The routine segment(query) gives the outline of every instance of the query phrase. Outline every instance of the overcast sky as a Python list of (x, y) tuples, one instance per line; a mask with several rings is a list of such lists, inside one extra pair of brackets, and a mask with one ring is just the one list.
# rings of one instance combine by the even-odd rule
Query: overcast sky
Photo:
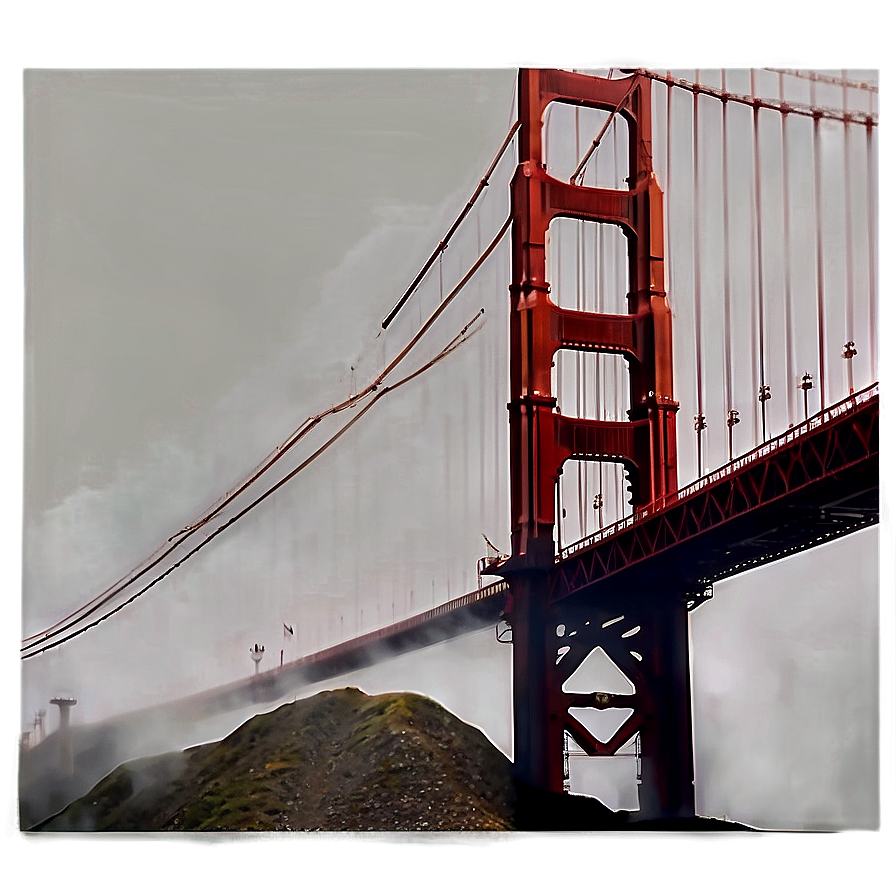
[[(229, 489), (304, 419), (363, 386), (452, 286), (505, 219), (510, 161), (498, 171), (481, 209), (389, 332), (380, 337), (378, 325), (476, 184), (511, 121), (515, 72), (29, 72), (26, 76), (26, 407), (24, 627), (27, 634), (53, 623), (117, 579)], [(436, 370), (387, 400), (309, 470), (131, 607), (65, 646), (24, 664), (23, 724), (57, 692), (77, 695), (81, 721), (208, 687), (249, 673), (248, 645), (265, 643), (269, 668), (283, 647), (288, 659), (443, 601), (475, 587), (475, 559), (483, 553), (480, 531), (506, 547), (506, 245), (419, 350), (426, 361), (483, 307), (486, 327)], [(719, 587), (717, 600), (693, 616), (696, 741), (702, 811), (771, 826), (874, 824), (876, 659), (876, 532), (867, 532), (777, 569)], [(683, 483), (693, 477), (693, 314), (687, 270), (689, 250), (671, 256)], [(509, 752), (509, 703), (472, 701), (477, 677), (472, 673), (441, 698)], [(669, 238), (682, 247), (693, 231), (688, 188), (672, 182)], [(674, 113), (670, 167), (686, 176), (691, 139), (686, 107)], [(506, 682), (506, 652), (493, 644), (480, 674)], [(572, 258), (552, 229), (555, 288)], [(725, 460), (718, 420), (710, 420), (717, 448), (706, 469)], [(658, 125), (654, 152), (664, 180), (666, 140)], [(749, 787), (737, 755), (757, 757)], [(743, 290), (741, 332), (750, 327), (749, 294)], [(298, 629), (294, 641), (282, 642), (283, 621)], [(743, 401), (748, 408), (754, 383), (743, 375)], [(718, 302), (703, 328), (718, 328)], [(840, 561), (843, 556), (862, 556), (858, 569)], [(633, 787), (610, 797), (630, 804)], [(849, 705), (849, 721), (827, 709)], [(825, 748), (843, 738), (838, 760)], [(559, 147), (549, 161), (563, 167)]]

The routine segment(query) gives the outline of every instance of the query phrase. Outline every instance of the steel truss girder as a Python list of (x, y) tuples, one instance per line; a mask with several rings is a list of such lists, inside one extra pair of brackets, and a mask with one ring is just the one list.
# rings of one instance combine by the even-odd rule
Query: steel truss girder
[[(636, 571), (638, 565), (747, 515), (781, 506), (796, 507), (798, 511), (818, 514), (818, 498), (799, 503), (804, 494), (824, 488), (827, 483), (844, 482), (843, 492), (852, 478), (862, 482), (876, 480), (879, 409), (876, 395), (847, 412), (819, 424), (777, 448), (663, 508), (615, 535), (556, 564), (551, 581), (551, 601), (560, 601), (573, 594), (623, 573)], [(876, 520), (876, 508), (867, 514), (815, 533), (808, 529), (807, 544), (778, 545), (782, 549), (770, 556), (765, 543), (757, 549), (755, 557), (740, 557), (736, 566), (726, 566), (723, 560), (715, 569), (707, 569), (684, 584), (694, 587), (792, 552), (820, 540), (835, 537)]]

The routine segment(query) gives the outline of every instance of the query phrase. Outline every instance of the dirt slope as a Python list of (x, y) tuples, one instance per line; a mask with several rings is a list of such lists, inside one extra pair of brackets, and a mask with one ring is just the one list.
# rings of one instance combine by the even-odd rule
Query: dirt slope
[(409, 692), (370, 697), (355, 688), (324, 692), (251, 719), (221, 742), (122, 765), (84, 796), (39, 829), (43, 830), (151, 831), (426, 830), (505, 830), (513, 828), (514, 794), (509, 762), (478, 730), (461, 722), (432, 700)]

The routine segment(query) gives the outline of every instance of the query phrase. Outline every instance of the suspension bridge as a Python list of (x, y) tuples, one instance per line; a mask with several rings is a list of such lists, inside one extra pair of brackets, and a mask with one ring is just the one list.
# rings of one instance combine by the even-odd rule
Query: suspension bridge
[[(309, 415), (249, 473), (118, 580), (75, 608), (43, 619), (21, 644), (25, 665), (89, 647), (95, 634), (146, 607), (165, 614), (179, 579), (204, 562), (216, 581), (240, 580), (211, 612), (251, 619), (271, 610), (272, 597), (252, 608), (241, 595), (249, 576), (302, 577), (305, 598), (281, 609), (296, 616), (306, 649), (253, 676), (162, 704), (164, 712), (209, 713), (285, 697), (300, 683), (322, 681), (389, 656), (487, 627), (513, 646), (513, 759), (526, 783), (560, 792), (569, 786), (569, 752), (608, 757), (634, 748), (638, 761), (640, 811), (647, 817), (686, 817), (695, 814), (688, 619), (725, 579), (871, 526), (878, 520), (876, 87), (867, 76), (779, 69), (680, 73), (638, 70), (597, 73), (521, 70), (508, 130), (467, 201), (372, 329), (364, 348), (326, 391), (299, 399)], [(572, 675), (597, 652), (608, 657), (630, 685), (625, 692), (571, 690)], [(614, 731), (602, 734), (593, 717), (617, 710), (624, 716)], [(352, 558), (349, 573), (323, 558), (325, 544)], [(316, 604), (312, 627), (301, 608)], [(301, 484), (299, 507), (286, 496)]]

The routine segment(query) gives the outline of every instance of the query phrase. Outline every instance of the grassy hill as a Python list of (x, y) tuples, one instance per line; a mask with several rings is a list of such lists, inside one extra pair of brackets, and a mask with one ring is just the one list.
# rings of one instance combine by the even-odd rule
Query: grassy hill
[(477, 729), (465, 724), (431, 699), (410, 692), (369, 696), (354, 687), (324, 692), (252, 718), (219, 742), (122, 764), (81, 798), (32, 830), (133, 832), (178, 831), (410, 831), (604, 830), (645, 827), (673, 829), (731, 829), (739, 826), (701, 818), (647, 825), (628, 813), (611, 811), (593, 798), (536, 792), (513, 781), (511, 762)]

